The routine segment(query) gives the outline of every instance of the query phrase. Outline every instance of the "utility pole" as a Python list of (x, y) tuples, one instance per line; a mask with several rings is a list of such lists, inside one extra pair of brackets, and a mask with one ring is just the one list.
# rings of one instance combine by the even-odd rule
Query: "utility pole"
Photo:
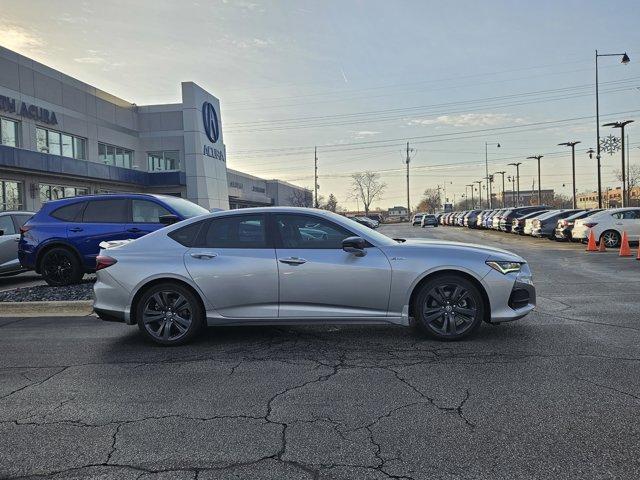
[(519, 174), (519, 166), (523, 163), (521, 162), (513, 162), (515, 163), (511, 163), (507, 164), (516, 167), (516, 174), (517, 190), (517, 194), (515, 207), (519, 206), (520, 200), (520, 186), (519, 179), (520, 181)]
[(622, 157), (621, 174), (622, 186), (621, 205), (623, 207), (628, 207), (626, 182), (627, 174), (626, 176), (625, 157), (625, 126), (634, 121), (632, 120), (627, 120), (620, 122), (613, 122), (604, 124), (603, 126), (609, 126), (615, 128), (619, 128), (621, 131), (621, 159)]
[(318, 163), (317, 152), (317, 147), (315, 147), (314, 152), (314, 204), (315, 208), (319, 208), (318, 199), (318, 166), (317, 161)]
[(558, 144), (560, 146), (567, 146), (571, 147), (572, 151), (572, 201), (573, 209), (577, 209), (576, 188), (575, 165), (575, 145), (582, 142), (578, 141), (569, 141), (571, 142), (566, 142)]
[(477, 183), (478, 185), (479, 204), (480, 208), (482, 208), (482, 194), (481, 190), (482, 184), (482, 180), (478, 181), (474, 181), (473, 183)]
[(410, 204), (410, 179), (409, 181), (410, 173), (409, 166), (411, 158), (410, 153), (414, 151), (414, 149), (410, 149), (409, 142), (407, 142), (406, 151), (406, 178), (407, 200), (407, 208), (409, 215), (411, 211)]
[(505, 208), (506, 206), (505, 187), (505, 177), (506, 171), (497, 171), (499, 172), (495, 172), (495, 174), (500, 174), (502, 177), (502, 207)]
[(473, 183), (471, 184), (465, 185), (465, 190), (467, 186), (471, 188), (471, 208), (474, 209), (475, 209), (474, 197), (473, 192), (474, 187)]
[(535, 159), (537, 160), (538, 172), (538, 205), (542, 205), (541, 188), (541, 178), (540, 161), (542, 157), (543, 159), (543, 155), (537, 155), (533, 156), (527, 157), (527, 159)]
[(490, 145), (495, 146), (499, 149), (501, 147), (500, 143), (493, 143), (485, 142), (485, 161), (486, 177), (485, 179), (487, 183), (488, 199), (488, 208), (492, 210), (492, 201), (491, 186), (491, 182), (489, 178), (488, 165), (488, 146)]

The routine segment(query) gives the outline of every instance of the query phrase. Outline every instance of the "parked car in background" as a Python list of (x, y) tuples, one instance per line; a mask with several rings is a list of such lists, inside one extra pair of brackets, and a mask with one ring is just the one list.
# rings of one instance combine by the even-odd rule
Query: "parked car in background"
[(491, 228), (495, 230), (499, 230), (499, 225), (503, 215), (506, 211), (508, 209), (499, 209), (501, 210), (497, 210), (495, 214), (493, 215), (490, 227)]
[(548, 211), (548, 207), (544, 206), (528, 206), (524, 207), (516, 207), (509, 209), (504, 213), (500, 222), (500, 231), (511, 232), (512, 226), (514, 219), (520, 218), (530, 213), (535, 212), (544, 211)]
[(424, 212), (420, 212), (422, 213), (416, 213), (412, 218), (412, 226), (418, 226), (421, 224), (422, 218), (426, 213)]
[(24, 224), (33, 214), (33, 212), (17, 211), (0, 212), (0, 276), (5, 276), (17, 274), (25, 270), (20, 264), (18, 257), (18, 243), (20, 236), (20, 229)]
[(593, 209), (591, 210), (580, 211), (563, 219), (559, 219), (557, 222), (556, 228), (554, 232), (554, 238), (558, 241), (573, 241), (572, 231), (576, 220), (588, 217), (603, 210), (601, 209)]
[(358, 223), (373, 229), (378, 228), (379, 224), (378, 222), (367, 217), (361, 216), (354, 216), (356, 217), (351, 217), (351, 219)]
[(19, 261), (23, 268), (41, 273), (49, 285), (67, 285), (79, 282), (84, 274), (95, 271), (100, 242), (107, 241), (138, 238), (169, 224), (209, 212), (195, 203), (173, 196), (142, 194), (111, 194), (74, 197), (48, 202), (22, 226), (18, 249)]
[[(535, 292), (529, 267), (522, 257), (506, 251), (487, 247), (446, 242), (397, 241), (330, 212), (313, 209), (273, 207), (218, 212), (170, 226), (137, 240), (101, 250), (97, 260), (94, 310), (101, 319), (137, 324), (144, 337), (161, 345), (177, 345), (193, 339), (205, 325), (334, 324), (390, 324), (409, 325), (409, 319), (424, 334), (441, 340), (457, 340), (473, 334), (483, 322), (501, 322), (521, 318), (535, 307)], [(325, 232), (325, 237), (304, 236), (300, 231), (310, 225)]]
[(523, 235), (531, 235), (533, 230), (534, 225), (534, 221), (539, 219), (545, 216), (550, 215), (557, 211), (555, 208), (544, 213), (540, 213), (537, 215), (526, 219), (523, 230)]
[(640, 207), (626, 207), (622, 208), (610, 209), (601, 211), (589, 216), (575, 221), (572, 235), (575, 240), (582, 241), (586, 241), (590, 230), (594, 231), (595, 236), (598, 241), (604, 241), (606, 247), (611, 248), (619, 247), (623, 232), (626, 232), (629, 240), (636, 243), (640, 238)]
[(539, 210), (530, 212), (518, 218), (514, 218), (512, 221), (512, 226), (511, 233), (521, 235), (525, 235), (524, 230), (526, 221), (536, 217), (549, 211), (547, 210)]
[(428, 226), (438, 227), (438, 221), (436, 216), (431, 214), (424, 214), (421, 223), (421, 227), (424, 228)]
[(480, 210), (471, 210), (464, 216), (463, 225), (466, 227), (471, 228), (475, 228), (477, 227), (476, 222), (477, 222), (478, 214), (482, 211)]
[(553, 240), (555, 235), (555, 229), (559, 220), (563, 219), (577, 213), (582, 212), (582, 209), (562, 209), (558, 210), (555, 210), (545, 215), (542, 215), (533, 220), (532, 225), (532, 230), (531, 235), (535, 237), (545, 238)]
[(371, 213), (366, 217), (374, 221), (378, 222), (378, 225), (383, 222), (383, 218), (381, 214), (377, 213)]

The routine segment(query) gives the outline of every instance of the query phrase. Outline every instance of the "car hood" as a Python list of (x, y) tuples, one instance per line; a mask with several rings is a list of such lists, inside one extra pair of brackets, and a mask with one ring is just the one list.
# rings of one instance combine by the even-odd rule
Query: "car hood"
[(406, 239), (406, 241), (397, 246), (407, 248), (434, 248), (456, 251), (462, 251), (486, 256), (486, 259), (501, 260), (520, 262), (526, 262), (523, 258), (512, 252), (503, 249), (474, 244), (459, 242), (455, 242), (439, 240), (415, 239)]

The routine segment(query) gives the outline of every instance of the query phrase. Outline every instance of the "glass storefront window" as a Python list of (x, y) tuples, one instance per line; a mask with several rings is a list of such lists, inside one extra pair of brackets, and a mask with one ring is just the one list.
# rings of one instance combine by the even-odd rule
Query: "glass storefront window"
[(48, 146), (50, 154), (61, 155), (61, 141), (59, 132), (52, 131), (48, 131)]
[(48, 153), (47, 131), (43, 129), (37, 127), (36, 132), (36, 136), (37, 150), (40, 152)]
[(116, 157), (115, 165), (120, 167), (124, 167), (124, 158), (123, 149), (121, 148), (116, 148)]
[(62, 156), (70, 157), (73, 158), (73, 144), (72, 137), (68, 135), (64, 134), (63, 133), (61, 137), (62, 141), (61, 146)]
[(106, 162), (104, 162), (108, 165), (115, 165), (115, 147), (111, 146), (106, 146)]
[(133, 155), (133, 151), (120, 147), (99, 143), (98, 146), (98, 155), (101, 162), (108, 165), (113, 165), (126, 168), (132, 168)]
[(98, 146), (98, 153), (99, 161), (106, 164), (106, 145), (99, 143)]
[(0, 180), (0, 211), (19, 210), (23, 209), (22, 196), (22, 184), (21, 182), (6, 180)]
[(89, 189), (84, 187), (77, 187), (43, 184), (39, 184), (40, 198), (42, 202), (77, 196), (88, 195), (89, 193)]
[(148, 152), (148, 171), (164, 171), (179, 170), (180, 166), (179, 157), (179, 151), (162, 151), (158, 152)]
[(0, 118), (0, 144), (14, 147), (18, 147), (18, 122), (3, 118)]
[(36, 144), (38, 152), (49, 153), (79, 159), (85, 159), (86, 147), (86, 140), (82, 138), (38, 127), (36, 129)]
[(77, 137), (73, 137), (74, 147), (74, 158), (79, 159), (86, 159), (85, 148), (85, 140)]

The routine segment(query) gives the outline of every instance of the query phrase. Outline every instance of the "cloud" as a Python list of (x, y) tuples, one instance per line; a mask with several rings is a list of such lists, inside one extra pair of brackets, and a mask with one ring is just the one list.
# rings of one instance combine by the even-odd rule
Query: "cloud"
[(12, 25), (0, 25), (0, 44), (6, 48), (16, 51), (26, 51), (27, 53), (38, 49), (43, 46), (43, 42), (41, 39), (30, 32), (20, 27)]
[(416, 118), (409, 120), (409, 125), (435, 125), (461, 127), (478, 127), (507, 125), (524, 123), (524, 119), (501, 113), (465, 113), (467, 114), (447, 115), (442, 115), (435, 118), (428, 118), (424, 119)]
[(353, 139), (362, 139), (370, 137), (376, 135), (380, 134), (382, 132), (376, 131), (366, 130), (362, 130), (360, 131), (356, 131), (352, 132), (352, 135)]
[(106, 71), (126, 65), (122, 62), (116, 62), (111, 60), (109, 56), (97, 50), (87, 50), (86, 53), (88, 55), (81, 57), (77, 57), (72, 60), (77, 63), (90, 65), (101, 66), (103, 71)]

